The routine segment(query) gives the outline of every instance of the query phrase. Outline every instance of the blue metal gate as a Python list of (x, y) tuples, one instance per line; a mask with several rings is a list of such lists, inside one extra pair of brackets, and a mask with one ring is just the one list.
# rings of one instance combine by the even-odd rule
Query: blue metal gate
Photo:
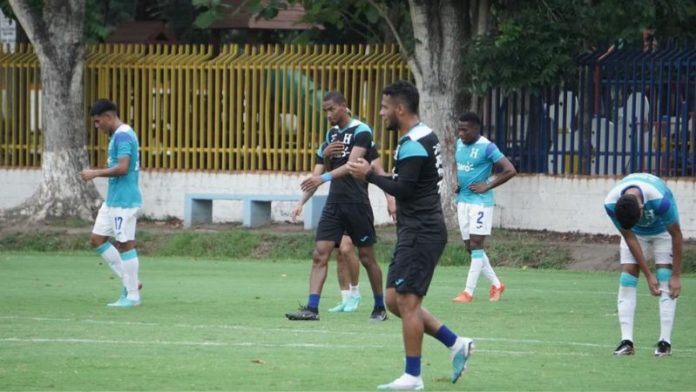
[(577, 78), (561, 85), (534, 92), (522, 91), (506, 94), (494, 89), (483, 98), (482, 110), (485, 136), (495, 141), (521, 172), (560, 174), (620, 175), (636, 172), (650, 172), (662, 176), (696, 176), (696, 49), (673, 46), (668, 46), (648, 54), (638, 49), (628, 49), (611, 53), (599, 52), (579, 56)]

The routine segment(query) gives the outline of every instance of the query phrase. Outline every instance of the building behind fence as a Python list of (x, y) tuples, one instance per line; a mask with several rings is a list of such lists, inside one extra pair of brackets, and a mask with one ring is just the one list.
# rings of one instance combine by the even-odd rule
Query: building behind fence
[[(89, 47), (85, 75), (85, 126), (91, 163), (98, 166), (106, 162), (106, 138), (90, 124), (87, 106), (97, 98), (110, 97), (121, 109), (121, 117), (135, 128), (141, 140), (141, 164), (144, 169), (203, 170), (223, 171), (252, 170), (299, 172), (312, 170), (316, 152), (328, 125), (321, 110), (322, 94), (334, 89), (344, 92), (355, 115), (374, 127), (375, 139), (386, 164), (391, 167), (396, 138), (384, 129), (378, 114), (382, 87), (396, 80), (412, 78), (396, 47), (385, 45), (357, 46), (309, 45), (227, 46), (216, 57), (208, 46), (187, 46), (100, 45)], [(577, 79), (534, 92), (522, 91), (504, 94), (495, 89), (482, 98), (483, 134), (495, 142), (522, 173), (620, 175), (643, 170), (665, 176), (693, 176), (696, 172), (695, 128), (696, 124), (696, 50), (668, 46), (651, 54), (635, 50), (588, 54), (578, 58)], [(12, 167), (39, 167), (42, 149), (41, 90), (38, 62), (30, 47), (20, 47), (15, 51), (0, 51), (0, 165)]]

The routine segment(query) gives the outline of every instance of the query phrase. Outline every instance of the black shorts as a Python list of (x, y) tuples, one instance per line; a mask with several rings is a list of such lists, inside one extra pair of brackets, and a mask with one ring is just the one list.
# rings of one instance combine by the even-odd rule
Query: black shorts
[(316, 241), (334, 241), (338, 247), (344, 234), (349, 236), (355, 246), (360, 247), (372, 246), (376, 241), (376, 235), (373, 222), (374, 220), (372, 210), (370, 204), (354, 203), (327, 203), (324, 208), (317, 228)]
[(415, 239), (407, 241), (398, 241), (388, 271), (386, 285), (387, 288), (394, 288), (399, 293), (408, 293), (418, 295), (422, 297), (426, 295), (430, 284), (434, 274), (435, 268), (443, 251), (445, 246), (445, 242), (437, 243), (419, 243)]

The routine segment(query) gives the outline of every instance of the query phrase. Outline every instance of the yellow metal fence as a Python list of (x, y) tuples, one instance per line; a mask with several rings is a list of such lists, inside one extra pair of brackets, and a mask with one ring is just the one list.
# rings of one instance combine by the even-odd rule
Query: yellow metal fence
[[(141, 147), (141, 167), (146, 169), (310, 171), (315, 162), (315, 152), (329, 125), (321, 110), (322, 96), (330, 90), (338, 90), (345, 94), (354, 115), (373, 127), (375, 139), (386, 166), (391, 167), (396, 137), (383, 129), (379, 111), (382, 87), (396, 80), (412, 78), (394, 45), (355, 46), (311, 45), (225, 46), (216, 57), (209, 46), (97, 45), (88, 48), (85, 77), (85, 130), (91, 165), (102, 166), (106, 160), (106, 137), (93, 126), (88, 115), (89, 105), (99, 98), (111, 98), (119, 107), (122, 120), (132, 125), (139, 136)], [(16, 51), (0, 50), (0, 166), (33, 167), (40, 165), (42, 136), (40, 71), (37, 60), (30, 47), (19, 47)]]

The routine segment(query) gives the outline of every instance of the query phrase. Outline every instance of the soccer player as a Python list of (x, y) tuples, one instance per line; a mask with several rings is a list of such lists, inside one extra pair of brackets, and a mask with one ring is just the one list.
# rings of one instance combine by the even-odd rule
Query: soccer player
[[(139, 183), (139, 144), (134, 130), (120, 120), (116, 105), (107, 99), (100, 99), (93, 104), (90, 113), (96, 127), (104, 132), (109, 136), (107, 169), (85, 169), (80, 172), (80, 176), (83, 181), (89, 181), (97, 177), (108, 177), (108, 187), (107, 196), (98, 213), (92, 232), (90, 240), (96, 250), (121, 280), (123, 287), (120, 298), (107, 306), (121, 308), (131, 308), (141, 304), (139, 288), (139, 259), (135, 248), (136, 214), (143, 203)], [(115, 245), (108, 241), (109, 237), (114, 237)]]
[[(683, 241), (676, 202), (671, 191), (661, 179), (653, 175), (644, 173), (637, 173), (626, 176), (610, 191), (605, 200), (605, 210), (621, 234), (620, 259), (622, 270), (619, 281), (618, 304), (618, 315), (622, 339), (613, 355), (634, 355), (633, 328), (637, 294), (636, 290), (640, 270), (645, 274), (651, 294), (659, 297), (660, 336), (654, 352), (655, 357), (671, 356), (671, 334), (675, 315), (677, 299), (681, 291), (680, 273)], [(652, 273), (647, 263), (650, 248), (654, 256), (656, 273)]]
[[(359, 289), (359, 262), (355, 254), (354, 247), (350, 236), (344, 234), (341, 240), (336, 257), (337, 261), (337, 277), (341, 294), (341, 302), (334, 307), (329, 309), (329, 312), (352, 312), (356, 311), (361, 300)], [(343, 143), (335, 142), (330, 144), (324, 143), (320, 146), (317, 152), (317, 163), (313, 169), (313, 174), (319, 176), (325, 172), (324, 159), (329, 160), (332, 155), (343, 150)], [(379, 154), (373, 144), (366, 152), (366, 157), (375, 171), (384, 173)], [(291, 213), (292, 222), (296, 222), (297, 218), (301, 213), (304, 205), (313, 195), (314, 191), (304, 192), (301, 199)], [(385, 193), (389, 213), (391, 217), (395, 219), (396, 210), (394, 198)]]
[[(495, 202), (493, 189), (509, 180), (516, 175), (516, 170), (510, 162), (499, 150), (496, 145), (480, 134), (481, 123), (477, 113), (467, 112), (459, 116), (455, 157), (457, 180), (455, 191), (457, 195), (457, 208), (460, 230), (467, 249), (471, 256), (471, 261), (465, 289), (452, 300), (456, 303), (470, 303), (473, 299), (474, 293), (481, 271), (490, 282), (489, 301), (499, 301), (505, 289), (505, 285), (500, 280), (493, 269), (484, 249), (485, 238), (491, 234), (493, 210)], [(494, 167), (499, 172), (495, 177), (490, 178)]]
[(322, 183), (331, 181), (328, 197), (318, 225), (310, 279), (309, 295), (307, 305), (294, 312), (286, 313), (288, 320), (319, 320), (319, 305), (321, 292), (327, 275), (328, 258), (336, 245), (340, 243), (344, 233), (348, 234), (359, 249), (359, 257), (368, 274), (374, 298), (374, 305), (370, 319), (376, 321), (385, 321), (387, 316), (384, 304), (381, 270), (375, 259), (373, 248), (376, 237), (371, 206), (368, 198), (367, 183), (354, 179), (349, 175), (346, 163), (363, 157), (372, 144), (372, 130), (365, 124), (351, 117), (347, 108), (345, 97), (335, 90), (326, 94), (323, 100), (322, 107), (331, 126), (326, 135), (325, 143), (341, 142), (342, 146), (328, 159), (323, 159), (327, 172), (320, 175), (314, 174), (301, 183), (302, 192), (313, 192)]
[(397, 210), (397, 242), (387, 276), (386, 302), (390, 312), (401, 318), (405, 355), (405, 372), (398, 378), (390, 383), (378, 386), (378, 389), (407, 390), (418, 390), (424, 388), (421, 372), (422, 339), (424, 333), (434, 337), (449, 348), (452, 367), (451, 381), (455, 383), (460, 377), (466, 366), (474, 345), (471, 339), (458, 336), (422, 306), (422, 301), (428, 290), (437, 263), (447, 241), (447, 232), (442, 211), (439, 188), (442, 179), (441, 146), (433, 130), (421, 122), (418, 115), (419, 93), (414, 85), (405, 81), (400, 81), (383, 88), (380, 114), (385, 121), (387, 129), (400, 131), (402, 135), (397, 146), (393, 176), (382, 176), (370, 170), (369, 164), (364, 160), (348, 163), (351, 174), (357, 178), (365, 178), (396, 198)]

